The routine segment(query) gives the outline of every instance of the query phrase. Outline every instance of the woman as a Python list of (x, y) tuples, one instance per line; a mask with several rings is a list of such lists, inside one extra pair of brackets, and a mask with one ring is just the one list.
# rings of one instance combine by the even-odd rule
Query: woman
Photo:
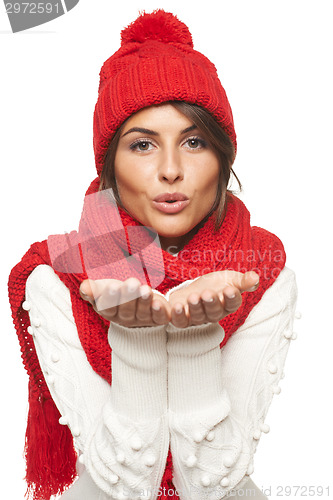
[(253, 456), (261, 434), (269, 430), (264, 421), (273, 394), (277, 392), (291, 336), (297, 289), (293, 273), (285, 267), (285, 253), (279, 238), (261, 228), (251, 228), (248, 210), (227, 188), (236, 152), (236, 137), (230, 106), (212, 63), (194, 49), (188, 28), (174, 16), (161, 10), (143, 15), (122, 32), (122, 47), (103, 64), (94, 119), (94, 148), (98, 175), (87, 191), (78, 234), (69, 234), (67, 248), (61, 238), (50, 237), (47, 241), (33, 244), (9, 278), (9, 295), (24, 362), (29, 374), (29, 412), (26, 444), (28, 485), (35, 499), (47, 499), (69, 486), (75, 478), (76, 449), (80, 456), (77, 465), (80, 478), (61, 498), (67, 499), (170, 498), (195, 499), (245, 496), (244, 488), (255, 491), (255, 498), (265, 498), (249, 477), (253, 471)]

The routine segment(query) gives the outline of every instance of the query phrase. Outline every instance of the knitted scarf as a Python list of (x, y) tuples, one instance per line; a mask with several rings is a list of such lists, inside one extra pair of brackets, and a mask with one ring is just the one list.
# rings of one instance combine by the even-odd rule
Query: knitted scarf
[[(66, 262), (72, 264), (72, 269), (61, 269), (58, 261), (50, 256), (50, 241), (57, 241), (50, 239), (32, 244), (22, 259), (12, 270), (8, 281), (9, 297), (13, 319), (20, 344), (23, 362), (29, 376), (29, 409), (25, 445), (27, 493), (37, 500), (47, 500), (53, 494), (61, 493), (76, 477), (76, 455), (71, 434), (68, 427), (59, 424), (60, 415), (52, 399), (39, 364), (32, 336), (27, 332), (30, 325), (29, 314), (24, 308), (26, 279), (39, 264), (49, 264), (70, 291), (73, 313), (82, 346), (93, 369), (111, 384), (111, 351), (107, 338), (109, 323), (94, 311), (91, 305), (80, 297), (79, 290), (80, 283), (89, 277), (95, 279), (99, 277), (96, 257), (95, 264), (87, 272), (87, 255), (81, 243), (76, 247), (80, 260), (71, 259), (68, 253)], [(220, 229), (216, 232), (214, 228), (215, 212), (211, 215), (193, 237), (176, 256), (160, 249), (158, 255), (151, 252), (151, 262), (146, 265), (145, 276), (149, 285), (164, 264), (164, 279), (154, 288), (163, 293), (184, 281), (215, 271), (229, 269), (242, 272), (254, 270), (260, 275), (260, 285), (254, 293), (243, 292), (241, 308), (219, 322), (226, 332), (221, 347), (244, 322), (252, 309), (259, 301), (264, 293), (274, 282), (285, 264), (285, 253), (281, 241), (273, 234), (261, 228), (250, 226), (250, 214), (241, 200), (229, 193), (226, 213)], [(123, 231), (114, 231), (116, 245), (106, 238), (99, 239), (94, 254), (101, 250), (100, 257), (111, 266), (117, 263), (117, 279), (127, 279), (134, 268), (128, 269), (128, 260), (124, 259), (123, 246), (127, 244), (128, 255), (134, 254), (137, 249), (131, 247), (130, 228), (142, 225), (118, 206)], [(162, 499), (177, 498), (170, 490), (174, 489), (172, 482), (172, 459), (170, 451), (160, 489)], [(97, 234), (89, 220), (93, 210), (90, 206), (90, 212), (84, 209), (81, 217), (80, 226), (86, 237)], [(107, 234), (108, 219), (102, 211), (99, 234)], [(99, 180), (95, 178), (85, 195), (97, 193)], [(138, 272), (137, 276), (143, 284), (142, 273)], [(153, 268), (159, 270), (154, 276)]]

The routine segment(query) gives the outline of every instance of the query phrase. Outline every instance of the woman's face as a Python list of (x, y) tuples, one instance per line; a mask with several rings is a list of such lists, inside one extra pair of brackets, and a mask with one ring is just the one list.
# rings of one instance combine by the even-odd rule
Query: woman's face
[[(220, 168), (217, 156), (201, 132), (192, 121), (170, 104), (164, 104), (143, 109), (129, 118), (123, 127), (115, 157), (115, 176), (120, 199), (125, 209), (143, 225), (154, 228), (159, 235), (162, 248), (171, 252), (179, 251), (192, 236), (190, 232), (195, 233), (195, 228), (210, 211), (215, 201)], [(173, 201), (173, 194), (180, 193), (185, 200), (174, 203), (154, 201), (157, 196), (170, 194)]]

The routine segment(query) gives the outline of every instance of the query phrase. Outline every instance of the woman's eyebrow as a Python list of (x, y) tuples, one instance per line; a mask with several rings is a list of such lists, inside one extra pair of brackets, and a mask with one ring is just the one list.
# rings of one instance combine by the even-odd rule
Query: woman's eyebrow
[[(122, 137), (126, 136), (128, 134), (135, 132), (137, 132), (149, 135), (157, 136), (160, 134), (159, 133), (150, 129), (138, 127), (133, 127), (130, 129), (121, 136)], [(198, 127), (194, 124), (180, 132), (181, 135), (185, 134), (194, 130)]]
[(123, 134), (121, 137), (123, 137), (130, 133), (137, 132), (149, 135), (157, 136), (160, 135), (156, 132), (152, 130), (144, 128), (138, 127), (133, 127)]
[(193, 124), (193, 125), (181, 131), (181, 135), (185, 134), (194, 130), (198, 128), (197, 125)]

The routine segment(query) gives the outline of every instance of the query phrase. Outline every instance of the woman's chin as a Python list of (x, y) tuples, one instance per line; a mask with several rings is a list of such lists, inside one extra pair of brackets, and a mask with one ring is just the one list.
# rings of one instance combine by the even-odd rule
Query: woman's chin
[(167, 238), (180, 238), (187, 234), (191, 229), (192, 228), (187, 226), (183, 226), (175, 227), (175, 224), (170, 224), (170, 228), (168, 224), (166, 224), (162, 225), (157, 225), (153, 226), (155, 231), (159, 234), (160, 237)]

